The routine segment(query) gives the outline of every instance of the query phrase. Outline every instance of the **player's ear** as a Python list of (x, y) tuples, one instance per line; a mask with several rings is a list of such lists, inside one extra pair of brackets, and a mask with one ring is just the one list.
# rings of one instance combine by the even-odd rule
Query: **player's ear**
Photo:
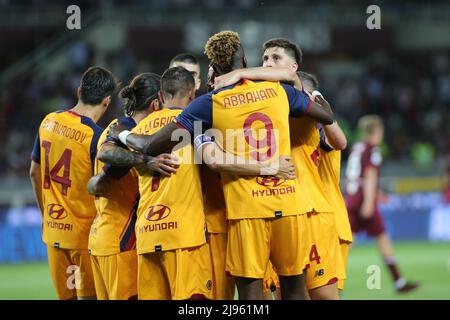
[(194, 100), (195, 98), (195, 93), (196, 89), (194, 88), (190, 90), (189, 89), (188, 96), (190, 101)]
[(79, 86), (77, 89), (77, 99), (80, 99), (81, 93), (81, 89)]
[(102, 106), (106, 107), (104, 108), (108, 107), (111, 101), (111, 96), (109, 96), (105, 97), (102, 101)]
[(201, 84), (201, 80), (200, 78), (196, 78), (195, 81), (195, 89), (198, 90), (200, 89)]
[(160, 101), (163, 105), (165, 101), (164, 100), (164, 96), (161, 90), (158, 92), (159, 101)]
[(150, 103), (150, 108), (151, 112), (152, 112), (160, 110), (160, 103), (158, 99), (153, 99)]
[(299, 67), (299, 65), (295, 62), (294, 64), (293, 62), (292, 69), (295, 71), (297, 71)]

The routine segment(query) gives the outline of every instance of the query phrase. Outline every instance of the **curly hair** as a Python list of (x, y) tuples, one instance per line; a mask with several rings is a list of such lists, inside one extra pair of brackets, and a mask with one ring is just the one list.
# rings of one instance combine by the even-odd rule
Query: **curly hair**
[(216, 65), (223, 70), (230, 68), (233, 62), (233, 57), (235, 53), (240, 47), (240, 38), (237, 32), (231, 31), (222, 31), (215, 34), (209, 38), (205, 46), (205, 50), (204, 52), (212, 63)]

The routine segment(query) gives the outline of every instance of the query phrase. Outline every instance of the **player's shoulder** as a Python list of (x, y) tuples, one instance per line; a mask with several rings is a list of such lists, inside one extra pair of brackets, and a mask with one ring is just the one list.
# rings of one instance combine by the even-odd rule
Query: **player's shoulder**
[(136, 126), (137, 124), (133, 118), (128, 116), (122, 116), (124, 117), (119, 117), (113, 120), (110, 125), (117, 122), (118, 123), (125, 126), (128, 130), (130, 130)]

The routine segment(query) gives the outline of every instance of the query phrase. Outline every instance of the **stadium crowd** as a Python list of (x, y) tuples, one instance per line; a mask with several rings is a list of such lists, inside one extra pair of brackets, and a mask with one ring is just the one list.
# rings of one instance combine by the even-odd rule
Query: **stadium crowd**
[[(342, 117), (340, 121), (350, 140), (356, 139), (356, 121), (363, 114), (372, 113), (380, 115), (385, 119), (386, 131), (386, 140), (385, 151), (392, 160), (407, 160), (419, 155), (424, 150), (433, 155), (450, 154), (450, 133), (448, 125), (450, 121), (450, 54), (444, 51), (429, 55), (397, 55), (386, 52), (380, 53), (369, 59), (351, 60), (363, 64), (363, 72), (357, 76), (345, 76), (335, 81), (327, 81), (328, 75), (320, 72), (320, 66), (316, 64), (311, 71), (319, 75), (322, 87), (337, 114)], [(34, 79), (33, 75), (14, 79), (0, 94), (0, 132), (4, 140), (4, 146), (0, 151), (0, 176), (13, 178), (25, 177), (29, 163), (28, 155), (33, 143), (32, 138), (40, 120), (47, 113), (53, 110), (72, 107), (76, 101), (74, 94), (78, 80), (85, 69), (94, 62), (110, 68), (123, 84), (129, 81), (142, 63), (131, 51), (111, 52), (100, 64), (95, 46), (85, 43), (77, 43), (69, 52), (72, 65), (61, 74), (45, 81)], [(120, 101), (116, 99), (114, 104), (100, 124), (105, 126), (118, 111)], [(151, 71), (161, 72), (165, 67), (153, 64)], [(206, 62), (203, 56), (202, 76), (205, 80)], [(206, 92), (204, 80), (200, 93)], [(321, 62), (331, 58), (323, 57)]]

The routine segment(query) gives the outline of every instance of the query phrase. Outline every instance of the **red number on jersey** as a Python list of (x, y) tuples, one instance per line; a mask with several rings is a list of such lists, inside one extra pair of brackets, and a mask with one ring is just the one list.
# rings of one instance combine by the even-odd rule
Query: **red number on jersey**
[(309, 253), (309, 258), (310, 262), (315, 261), (316, 261), (317, 264), (320, 264), (320, 257), (319, 255), (315, 244), (313, 244), (311, 248), (310, 255)]
[[(276, 143), (273, 131), (273, 123), (269, 117), (265, 114), (260, 112), (256, 112), (248, 116), (244, 122), (244, 134), (246, 142), (252, 147), (258, 149), (267, 148), (266, 152), (255, 151), (251, 151), (250, 154), (251, 157), (258, 161), (265, 161), (271, 158), (275, 154), (276, 148)], [(259, 121), (263, 122), (265, 127), (266, 133), (266, 137), (260, 140), (256, 139), (253, 135), (252, 125), (255, 121)]]
[[(50, 188), (51, 181), (61, 184), (62, 188), (61, 193), (65, 196), (67, 195), (68, 189), (71, 185), (70, 174), (70, 166), (71, 160), (72, 150), (65, 148), (60, 158), (50, 171), (49, 164), (49, 156), (51, 148), (51, 142), (43, 140), (42, 143), (42, 147), (45, 151), (44, 175), (44, 179), (43, 186), (45, 190)], [(63, 169), (63, 175), (58, 177), (58, 174), (61, 169)]]
[(319, 165), (319, 158), (320, 154), (318, 150), (316, 149), (310, 156), (314, 164), (318, 167)]
[(161, 177), (160, 173), (155, 172), (153, 175), (151, 186), (151, 191), (153, 192), (158, 190), (160, 185)]

